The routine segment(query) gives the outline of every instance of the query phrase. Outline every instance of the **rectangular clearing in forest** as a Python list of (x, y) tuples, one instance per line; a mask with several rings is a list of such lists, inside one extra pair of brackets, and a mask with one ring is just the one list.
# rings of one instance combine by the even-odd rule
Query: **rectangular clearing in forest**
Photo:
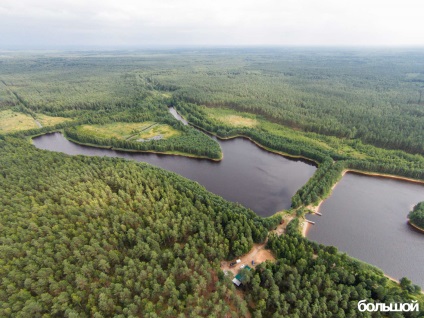
[(21, 113), (10, 110), (0, 111), (0, 133), (8, 133), (18, 131), (31, 129), (38, 128), (38, 126), (32, 117), (26, 114)]
[(207, 111), (210, 118), (214, 119), (230, 126), (237, 127), (248, 127), (250, 128), (258, 126), (258, 121), (252, 116), (254, 115), (248, 116), (243, 115), (245, 114), (238, 114), (233, 111), (220, 108), (208, 108)]
[[(367, 155), (355, 149), (345, 140), (336, 137), (324, 136), (313, 133), (300, 131), (280, 124), (270, 122), (258, 115), (251, 114), (225, 108), (209, 108), (205, 107), (202, 108), (210, 119), (221, 122), (222, 123), (229, 127), (240, 128), (242, 127), (256, 129), (260, 129), (273, 135), (300, 141), (300, 142), (309, 144), (313, 147), (317, 147), (327, 150), (333, 150), (339, 154), (352, 156), (354, 158), (363, 159), (367, 157)], [(251, 126), (248, 126), (250, 122)]]
[(157, 136), (161, 136), (161, 140), (175, 136), (180, 135), (180, 132), (165, 124), (160, 124), (153, 122), (132, 123), (120, 122), (101, 125), (84, 125), (77, 127), (77, 128), (80, 133), (87, 134), (100, 138), (107, 138), (105, 139), (115, 138), (121, 140), (129, 140), (134, 141), (140, 139), (148, 139)]
[(66, 121), (70, 121), (73, 119), (62, 117), (54, 117), (42, 114), (37, 114), (36, 117), (36, 119), (40, 122), (43, 127), (52, 126), (59, 124)]

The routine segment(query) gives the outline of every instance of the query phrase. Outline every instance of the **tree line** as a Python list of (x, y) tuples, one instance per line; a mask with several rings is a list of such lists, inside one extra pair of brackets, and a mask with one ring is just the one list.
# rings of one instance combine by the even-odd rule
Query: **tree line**
[(289, 223), (286, 236), (269, 236), (268, 246), (277, 257), (277, 262), (260, 264), (253, 272), (243, 272), (245, 299), (240, 298), (228, 277), (219, 268), (220, 259), (233, 259), (248, 252), (254, 243), (264, 242), (270, 229), (274, 229), (281, 221), (281, 215), (263, 219), (241, 205), (228, 202), (209, 192), (199, 185), (170, 172), (145, 164), (114, 158), (71, 156), (37, 149), (28, 144), (24, 139), (7, 136), (0, 140), (0, 212), (2, 219), (0, 238), (2, 245), (0, 252), (0, 317), (25, 316), (40, 317), (44, 315), (77, 317), (126, 316), (161, 317), (165, 316), (228, 317), (246, 316), (250, 311), (254, 317), (283, 316), (313, 317), (336, 316), (357, 316), (355, 309), (358, 299), (380, 302), (407, 302), (416, 297), (417, 287), (404, 280), (404, 289), (390, 284), (381, 271), (338, 253), (334, 247), (325, 247), (302, 238), (298, 231), (299, 219)]
[(0, 213), (2, 220), (0, 239), (2, 246), (0, 250), (0, 317), (24, 316), (39, 317), (44, 315), (77, 317), (124, 316), (138, 316), (149, 317), (186, 315), (207, 316), (214, 313), (218, 316), (244, 316), (248, 306), (235, 292), (230, 281), (226, 280), (219, 268), (219, 260), (234, 258), (248, 252), (254, 243), (264, 241), (269, 229), (279, 224), (281, 217), (263, 219), (240, 205), (228, 202), (208, 192), (196, 183), (164, 170), (149, 165), (114, 158), (76, 157), (36, 149), (25, 140), (7, 137), (0, 142)]
[[(277, 257), (276, 262), (266, 262), (257, 266), (254, 271), (243, 271), (243, 290), (247, 295), (246, 300), (252, 304), (251, 309), (254, 318), (263, 317), (369, 317), (370, 313), (358, 311), (358, 302), (365, 299), (367, 303), (409, 303), (416, 301), (421, 289), (405, 278), (401, 280), (405, 283), (399, 287), (395, 285), (376, 268), (349, 257), (344, 253), (339, 253), (335, 247), (328, 247), (309, 241), (295, 231), (279, 237), (273, 234), (269, 237), (267, 245)], [(382, 317), (386, 315), (390, 317), (419, 317), (423, 311), (398, 313), (386, 313), (378, 312), (372, 313), (372, 317)], [(421, 297), (420, 309), (423, 306)]]
[(421, 202), (416, 205), (415, 205), (413, 209), (408, 215), (409, 220), (415, 225), (423, 229), (424, 229), (424, 202)]

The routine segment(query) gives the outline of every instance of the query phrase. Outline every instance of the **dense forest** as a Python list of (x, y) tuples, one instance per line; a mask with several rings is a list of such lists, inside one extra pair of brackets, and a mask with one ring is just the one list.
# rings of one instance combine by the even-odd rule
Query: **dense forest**
[[(185, 127), (180, 124), (179, 129), (183, 132), (182, 136), (164, 140), (155, 140), (144, 142), (140, 142), (114, 139), (93, 137), (92, 135), (82, 133), (77, 131), (76, 127), (69, 127), (64, 130), (65, 136), (69, 139), (80, 143), (87, 144), (111, 147), (115, 149), (142, 151), (167, 152), (171, 153), (176, 152), (189, 155), (195, 155), (199, 157), (204, 157), (212, 159), (220, 159), (222, 155), (219, 144), (206, 135), (190, 127)], [(174, 119), (172, 122), (176, 122)]]
[(335, 249), (316, 245), (298, 236), (295, 226), (279, 239), (271, 235), (268, 244), (279, 260), (274, 264), (259, 265), (244, 287), (250, 301), (240, 298), (229, 280), (219, 269), (219, 261), (236, 257), (249, 251), (253, 243), (264, 241), (268, 231), (281, 222), (279, 217), (264, 219), (257, 217), (253, 212), (210, 193), (196, 183), (169, 172), (144, 164), (118, 159), (77, 156), (73, 157), (35, 149), (24, 140), (7, 137), (0, 141), (0, 202), (1, 223), (0, 274), (2, 282), (0, 292), (0, 317), (24, 316), (39, 317), (44, 315), (76, 317), (125, 316), (161, 317), (179, 316), (195, 316), (240, 317), (252, 311), (258, 316), (274, 312), (279, 314), (302, 317), (306, 311), (316, 316), (352, 316), (357, 299), (367, 299), (374, 301), (411, 301), (417, 291), (415, 287), (403, 291), (383, 276), (382, 272), (337, 253)]
[[(282, 133), (266, 127), (236, 127), (211, 119), (204, 107), (200, 107), (192, 103), (174, 102), (174, 106), (195, 126), (215, 134), (220, 137), (225, 138), (237, 136), (246, 136), (268, 149), (291, 155), (311, 159), (320, 164), (315, 176), (307, 185), (317, 178), (321, 178), (320, 174), (326, 178), (326, 182), (320, 184), (321, 188), (311, 191), (317, 194), (314, 198), (323, 198), (329, 191), (334, 183), (341, 175), (342, 168), (397, 175), (415, 179), (424, 180), (424, 157), (420, 155), (413, 155), (402, 151), (379, 148), (364, 144), (357, 140), (351, 142), (337, 141), (314, 134), (303, 135), (299, 134)], [(304, 201), (307, 204), (318, 201), (308, 199)], [(341, 151), (347, 147), (351, 148), (349, 152)], [(337, 161), (337, 164), (331, 164), (332, 169), (328, 168), (333, 161)], [(325, 176), (322, 170), (326, 171)]]
[(303, 205), (306, 206), (318, 202), (329, 195), (332, 187), (342, 176), (342, 172), (345, 167), (343, 162), (341, 161), (335, 163), (329, 158), (322, 162), (316, 172), (302, 188), (298, 190), (296, 194), (292, 198), (292, 207), (297, 208)]
[[(376, 269), (352, 259), (343, 254), (339, 254), (334, 247), (326, 247), (310, 242), (301, 236), (288, 234), (280, 237), (273, 235), (268, 239), (268, 246), (275, 254), (278, 260), (274, 263), (263, 263), (256, 267), (254, 272), (244, 272), (244, 289), (248, 295), (247, 300), (253, 301), (256, 305), (253, 312), (253, 317), (368, 317), (369, 313), (360, 313), (357, 308), (358, 301), (365, 299), (369, 302), (382, 303), (391, 303), (407, 301), (405, 297), (409, 291), (413, 293), (420, 293), (420, 287), (412, 285), (409, 280), (405, 285), (403, 290), (389, 287), (393, 284)], [(372, 317), (384, 317), (383, 313), (375, 312)], [(396, 317), (397, 313), (388, 313), (390, 317)], [(415, 312), (411, 316), (419, 316), (419, 312)]]
[(421, 202), (417, 204), (409, 214), (408, 216), (410, 221), (411, 222), (415, 225), (423, 229), (424, 229), (424, 202)]
[[(102, 52), (2, 55), (0, 62), (0, 126), (3, 111), (12, 111), (35, 119), (42, 115), (70, 120), (47, 126), (0, 134), (0, 317), (245, 317), (356, 317), (360, 315), (356, 308), (358, 300), (389, 303), (419, 301), (421, 310), (424, 306), (420, 288), (404, 278), (399, 285), (387, 279), (381, 271), (328, 247), (313, 243), (300, 236), (298, 217), (288, 224), (284, 236), (268, 235), (281, 221), (281, 215), (263, 219), (241, 205), (228, 202), (190, 181), (170, 172), (144, 164), (113, 158), (73, 157), (36, 149), (27, 141), (30, 136), (60, 130), (77, 142), (133, 150), (179, 152), (216, 159), (222, 157), (218, 143), (192, 127), (182, 125), (169, 114), (168, 107), (173, 106), (193, 125), (223, 138), (245, 136), (266, 149), (315, 161), (319, 165), (316, 173), (293, 197), (292, 206), (299, 209), (325, 198), (345, 168), (399, 175), (424, 180), (423, 108), (424, 68), (422, 51), (312, 51), (296, 49), (271, 49), (267, 50), (220, 50), (119, 53)], [(139, 143), (110, 138), (104, 139), (81, 133), (80, 126), (147, 121), (165, 124), (180, 132), (176, 138)], [(267, 241), (276, 261), (260, 264), (253, 271), (242, 270), (243, 287), (237, 291), (228, 276), (220, 270), (220, 261), (233, 259), (248, 252), (255, 243)], [(236, 126), (213, 118), (211, 108), (216, 113), (230, 114), (255, 120), (256, 126)], [(387, 314), (392, 317), (417, 317), (422, 312)]]
[(424, 64), (422, 51), (416, 50), (307, 50), (283, 48), (279, 49), (223, 50), (206, 50), (194, 52), (189, 50), (172, 51), (161, 54), (146, 52), (135, 54), (95, 52), (84, 54), (42, 55), (3, 59), (1, 64), (0, 93), (0, 109), (23, 103), (35, 112), (60, 113), (74, 114), (73, 110), (105, 109), (116, 104), (127, 105), (152, 95), (152, 91), (159, 91), (161, 96), (171, 95), (179, 100), (203, 105), (225, 107), (261, 114), (270, 120), (298, 129), (345, 138), (352, 138), (384, 148), (400, 149), (413, 153), (424, 154), (424, 147), (422, 141), (424, 92)]
[(424, 146), (422, 141), (424, 93), (424, 65), (422, 51), (390, 51), (373, 52), (349, 50), (311, 52), (298, 50), (282, 49), (265, 52), (246, 52), (232, 55), (224, 61), (219, 56), (215, 56), (202, 65), (196, 64), (192, 65), (182, 72), (161, 72), (148, 77), (158, 88), (171, 90), (176, 98), (188, 102), (215, 107), (225, 107), (262, 115), (268, 119), (295, 128), (350, 139), (358, 139), (382, 148), (400, 149), (413, 153), (424, 154)]
[(206, 316), (213, 313), (242, 315), (247, 307), (235, 293), (230, 283), (218, 279), (219, 261), (241, 255), (249, 251), (253, 243), (263, 241), (267, 234), (267, 226), (274, 227), (279, 220), (268, 219), (264, 222), (252, 212), (209, 193), (197, 184), (169, 172), (143, 164), (123, 160), (82, 157), (71, 157), (60, 154), (37, 150), (22, 140), (8, 138), (0, 143), (0, 202), (1, 224), (0, 275), (2, 282), (0, 292), (0, 316), (9, 317), (17, 315), (39, 317), (47, 313), (54, 316), (96, 316), (100, 313), (104, 315), (149, 316), (174, 316), (178, 313)]

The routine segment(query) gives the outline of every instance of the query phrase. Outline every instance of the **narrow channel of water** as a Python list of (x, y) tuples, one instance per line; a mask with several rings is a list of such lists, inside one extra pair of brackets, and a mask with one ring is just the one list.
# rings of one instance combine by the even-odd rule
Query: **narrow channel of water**
[(60, 133), (53, 133), (34, 138), (33, 143), (37, 148), (61, 152), (72, 155), (104, 156), (124, 158), (148, 163), (177, 173), (190, 179), (198, 182), (210, 191), (230, 201), (237, 202), (251, 209), (260, 216), (269, 216), (278, 211), (289, 208), (291, 204), (291, 198), (302, 185), (312, 176), (316, 169), (314, 165), (301, 160), (288, 159), (280, 155), (271, 153), (260, 148), (248, 140), (240, 138), (222, 141), (218, 141), (224, 154), (224, 159), (220, 162), (215, 162), (208, 160), (156, 154), (122, 152), (79, 145), (69, 141)]
[(326, 245), (333, 245), (352, 256), (379, 267), (388, 275), (396, 279), (406, 276), (414, 282), (424, 288), (424, 235), (412, 229), (406, 222), (408, 213), (417, 202), (424, 201), (424, 185), (400, 180), (347, 173), (333, 191), (330, 197), (321, 204), (319, 211), (323, 216), (309, 215), (305, 216), (317, 224), (309, 225), (307, 236), (310, 239)]

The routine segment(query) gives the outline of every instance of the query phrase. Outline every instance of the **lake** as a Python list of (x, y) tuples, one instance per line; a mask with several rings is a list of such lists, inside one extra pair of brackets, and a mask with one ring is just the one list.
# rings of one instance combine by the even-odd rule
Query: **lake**
[[(308, 215), (307, 218), (316, 222), (313, 226), (309, 225), (307, 237), (322, 244), (335, 246), (352, 256), (379, 267), (387, 274), (397, 279), (406, 276), (416, 284), (424, 287), (424, 272), (421, 267), (424, 262), (424, 235), (414, 230), (406, 223), (407, 214), (418, 201), (424, 201), (424, 185), (394, 179), (374, 177), (349, 173), (344, 176), (328, 199), (324, 201), (319, 210), (324, 216)], [(315, 165), (303, 160), (287, 158), (262, 149), (246, 139), (238, 138), (227, 140), (218, 140), (225, 158), (218, 163), (210, 160), (146, 153), (133, 153), (83, 146), (69, 141), (60, 133), (52, 133), (33, 138), (33, 143), (37, 148), (61, 152), (71, 155), (103, 156), (116, 157), (145, 162), (172, 171), (197, 182), (210, 191), (230, 201), (237, 202), (252, 210), (259, 215), (264, 217), (272, 215), (276, 212), (290, 207), (292, 197), (300, 187), (306, 183), (316, 170)], [(187, 124), (172, 107), (170, 111), (175, 118)]]
[(291, 198), (301, 186), (305, 184), (316, 170), (316, 166), (303, 160), (285, 158), (280, 155), (269, 152), (260, 148), (247, 139), (239, 138), (229, 140), (219, 141), (225, 158), (219, 162), (203, 159), (198, 159), (176, 156), (142, 153), (125, 152), (84, 146), (69, 141), (60, 133), (51, 133), (34, 138), (33, 143), (37, 148), (61, 152), (71, 155), (101, 156), (116, 157), (145, 162), (177, 173), (189, 179), (196, 181), (212, 192), (230, 201), (239, 203), (263, 217), (270, 216), (281, 210), (290, 208)]
[(407, 215), (414, 205), (424, 200), (424, 185), (400, 180), (368, 176), (351, 173), (347, 173), (337, 185), (330, 197), (323, 202), (319, 209), (323, 216), (309, 215), (305, 216), (317, 224), (308, 226), (307, 238), (326, 245), (332, 245), (354, 257), (375, 265), (380, 268), (388, 275), (396, 279), (406, 276), (414, 282), (424, 288), (424, 234), (417, 231), (407, 224)]

